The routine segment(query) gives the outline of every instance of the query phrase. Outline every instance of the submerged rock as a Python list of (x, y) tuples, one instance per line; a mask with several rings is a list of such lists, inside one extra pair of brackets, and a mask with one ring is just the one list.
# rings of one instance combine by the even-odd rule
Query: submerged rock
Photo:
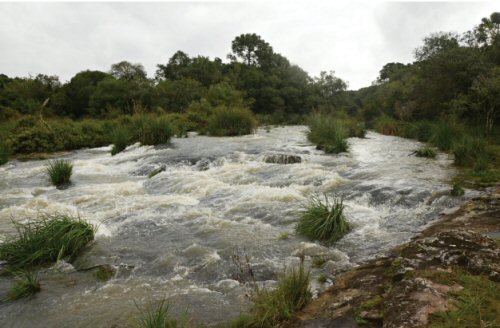
[(282, 154), (270, 154), (265, 156), (264, 160), (266, 163), (283, 164), (292, 164), (299, 163), (303, 162), (301, 157), (296, 155)]

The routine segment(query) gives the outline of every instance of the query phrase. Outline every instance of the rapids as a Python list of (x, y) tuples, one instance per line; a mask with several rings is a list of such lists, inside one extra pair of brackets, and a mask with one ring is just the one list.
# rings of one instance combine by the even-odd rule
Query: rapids
[[(63, 155), (74, 163), (73, 185), (61, 191), (49, 184), (44, 171), (46, 161), (10, 162), (0, 168), (0, 236), (14, 232), (12, 220), (20, 221), (45, 213), (67, 213), (76, 215), (98, 226), (96, 241), (72, 264), (61, 262), (39, 272), (42, 291), (31, 298), (0, 304), (0, 327), (121, 327), (129, 323), (138, 312), (135, 303), (141, 306), (152, 300), (167, 299), (176, 314), (188, 308), (193, 317), (206, 322), (227, 320), (249, 308), (247, 276), (239, 271), (234, 259), (237, 255), (246, 266), (246, 256), (259, 284), (272, 287), (278, 274), (299, 263), (299, 254), (304, 253), (308, 265), (313, 256), (323, 256), (327, 261), (323, 268), (312, 268), (312, 282), (315, 293), (327, 287), (316, 282), (318, 275), (324, 272), (331, 277), (337, 272), (351, 268), (368, 259), (385, 254), (394, 246), (407, 241), (441, 213), (460, 204), (462, 200), (449, 197), (450, 182), (455, 173), (449, 156), (440, 152), (435, 160), (408, 156), (421, 145), (415, 141), (368, 132), (366, 139), (349, 138), (350, 152), (338, 155), (326, 155), (307, 142), (303, 125), (258, 130), (255, 134), (241, 137), (221, 138), (192, 135), (188, 138), (174, 138), (169, 146), (155, 147), (130, 146), (123, 152), (112, 157), (108, 147), (75, 151)], [(353, 227), (353, 231), (332, 247), (310, 242), (294, 233), (294, 225), (301, 207), (311, 195), (333, 192), (344, 197), (347, 217)], [(115, 276), (107, 282), (99, 282), (88, 268), (107, 263), (117, 269)], [(275, 153), (301, 156), (301, 163), (287, 164), (266, 163), (264, 157)], [(0, 277), (0, 298), (4, 298), (13, 278)], [(160, 167), (162, 172), (150, 178), (147, 174)], [(290, 234), (287, 239), (279, 238), (284, 233)]]

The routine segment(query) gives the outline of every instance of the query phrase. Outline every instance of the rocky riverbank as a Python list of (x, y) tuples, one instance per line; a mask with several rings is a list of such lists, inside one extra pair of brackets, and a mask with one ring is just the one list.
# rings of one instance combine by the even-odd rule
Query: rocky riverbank
[[(394, 249), (390, 256), (373, 260), (354, 270), (345, 273), (336, 278), (334, 285), (300, 312), (292, 326), (297, 327), (353, 328), (360, 327), (427, 327), (435, 324), (441, 327), (500, 327), (500, 296), (497, 292), (500, 285), (500, 186), (496, 186), (483, 196), (470, 200), (454, 213), (444, 215), (410, 242)], [(468, 311), (468, 307), (473, 307), (473, 311)]]

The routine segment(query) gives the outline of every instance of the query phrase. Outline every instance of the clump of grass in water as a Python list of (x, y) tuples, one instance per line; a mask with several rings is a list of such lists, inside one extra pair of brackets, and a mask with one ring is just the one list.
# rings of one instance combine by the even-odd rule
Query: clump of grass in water
[(284, 321), (291, 319), (295, 313), (309, 303), (312, 297), (309, 286), (310, 280), (310, 273), (304, 269), (303, 262), (298, 269), (294, 269), (279, 279), (277, 287), (271, 291), (264, 289), (257, 290), (257, 294), (251, 314), (253, 316), (251, 327), (274, 327)]
[(95, 230), (94, 226), (82, 220), (65, 215), (54, 215), (50, 216), (45, 216), (37, 220), (31, 220), (24, 224), (15, 223), (17, 231), (17, 237), (12, 237), (0, 245), (0, 260), (4, 260), (13, 268), (28, 268), (66, 258), (71, 261), (85, 245), (94, 239)]
[(168, 119), (164, 117), (143, 116), (136, 120), (134, 128), (137, 134), (134, 139), (139, 141), (143, 145), (154, 145), (165, 144), (169, 142), (174, 133), (174, 130)]
[(144, 310), (139, 307), (136, 302), (136, 306), (140, 312), (139, 321), (139, 328), (181, 328), (188, 327), (188, 315), (186, 310), (180, 320), (178, 320), (172, 317), (170, 313), (170, 306), (164, 299), (156, 303), (149, 303)]
[(66, 185), (70, 183), (70, 178), (72, 174), (73, 166), (70, 161), (62, 159), (57, 159), (55, 160), (51, 160), (46, 167), (46, 171), (52, 184), (58, 186)]
[(111, 155), (113, 156), (121, 152), (126, 149), (126, 148), (129, 144), (130, 140), (130, 135), (129, 131), (125, 128), (123, 127), (119, 127), (114, 130), (112, 134), (112, 138), (113, 146), (111, 151)]
[(327, 282), (327, 276), (323, 273), (322, 273), (318, 276), (317, 280), (319, 284), (320, 283), (323, 284)]
[(236, 108), (218, 107), (214, 112), (208, 121), (208, 131), (211, 136), (233, 136), (244, 135), (252, 133), (256, 126), (256, 120), (253, 113), (249, 109), (243, 108)]
[(12, 301), (16, 300), (35, 294), (41, 290), (36, 274), (34, 272), (25, 270), (15, 272), (15, 281), (14, 285), (10, 289), (6, 300)]
[(456, 184), (454, 184), (452, 190), (450, 192), (451, 195), (456, 197), (464, 195), (464, 191), (462, 187), (460, 185)]
[(301, 213), (301, 217), (296, 227), (296, 231), (300, 234), (305, 236), (314, 241), (316, 240), (329, 243), (332, 243), (342, 238), (347, 233), (350, 231), (350, 226), (343, 213), (344, 207), (342, 198), (332, 196), (330, 200), (326, 193), (324, 196), (325, 199), (323, 203), (318, 195), (312, 197)]
[(426, 146), (423, 147), (418, 149), (415, 153), (417, 157), (434, 158), (437, 156), (436, 152), (433, 148)]
[(441, 122), (436, 125), (434, 134), (431, 139), (431, 143), (435, 145), (439, 149), (443, 151), (448, 151), (452, 149), (459, 138), (461, 136), (464, 134), (464, 130), (459, 125), (452, 124), (445, 122)]
[(279, 235), (278, 239), (283, 240), (288, 240), (289, 238), (289, 233), (287, 232), (283, 232)]
[(348, 151), (347, 134), (346, 130), (341, 123), (326, 115), (316, 114), (309, 119), (309, 130), (306, 137), (313, 143), (316, 144), (318, 149), (323, 150), (327, 153), (339, 153)]

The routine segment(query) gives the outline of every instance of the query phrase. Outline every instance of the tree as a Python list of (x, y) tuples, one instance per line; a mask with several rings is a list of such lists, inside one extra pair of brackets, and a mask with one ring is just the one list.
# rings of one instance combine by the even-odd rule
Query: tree
[(250, 34), (243, 34), (235, 38), (232, 42), (232, 54), (227, 56), (235, 62), (238, 58), (242, 60), (244, 64), (249, 65), (263, 66), (271, 59), (273, 52), (272, 47), (259, 36), (255, 33)]
[(186, 68), (190, 65), (191, 61), (188, 55), (180, 50), (178, 50), (169, 60), (166, 65), (159, 64), (155, 76), (157, 80), (163, 80), (167, 79), (172, 80), (176, 80), (181, 79), (185, 77), (185, 72)]
[(476, 78), (471, 89), (477, 98), (477, 105), (474, 107), (484, 122), (486, 131), (489, 135), (492, 132), (495, 122), (500, 115), (500, 67), (496, 67), (486, 75), (481, 75)]
[(155, 98), (154, 105), (168, 111), (179, 112), (184, 112), (192, 102), (200, 99), (203, 91), (203, 87), (197, 80), (189, 79), (167, 80), (159, 82), (155, 89)]
[(139, 63), (133, 64), (127, 61), (122, 61), (112, 65), (109, 73), (113, 76), (118, 79), (122, 79), (130, 81), (139, 81), (147, 79), (147, 74), (142, 64)]
[(424, 38), (424, 45), (420, 47), (415, 50), (415, 57), (418, 61), (422, 61), (427, 60), (434, 56), (444, 52), (451, 49), (459, 47), (458, 38), (459, 40), (458, 34), (452, 33), (438, 32), (440, 33), (434, 33), (429, 36)]

